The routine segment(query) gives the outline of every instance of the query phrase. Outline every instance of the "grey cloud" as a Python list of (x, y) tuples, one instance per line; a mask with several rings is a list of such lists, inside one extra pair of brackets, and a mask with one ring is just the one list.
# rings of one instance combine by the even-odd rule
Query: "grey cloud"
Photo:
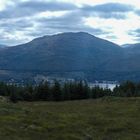
[(140, 28), (135, 30), (131, 30), (127, 33), (130, 35), (132, 35), (136, 37), (140, 37)]
[(31, 9), (37, 11), (46, 11), (44, 10), (53, 11), (59, 11), (68, 10), (72, 10), (76, 8), (78, 8), (74, 5), (69, 3), (61, 2), (62, 3), (58, 2), (46, 2), (40, 1), (42, 2), (36, 1), (37, 2), (33, 1), (29, 1), (27, 2), (21, 3), (20, 2), (19, 7), (25, 8), (26, 10), (26, 8)]
[(130, 30), (128, 33), (128, 35), (132, 36), (134, 40), (140, 42), (140, 28), (135, 30)]
[(36, 21), (39, 23), (40, 23), (40, 27), (43, 27), (43, 29), (50, 28), (50, 29), (61, 30), (62, 32), (71, 31), (83, 31), (91, 33), (95, 35), (106, 34), (108, 34), (108, 32), (106, 32), (100, 29), (95, 28), (91, 28), (91, 27), (85, 25), (83, 19), (83, 17), (79, 14), (81, 13), (76, 12), (72, 12), (70, 13), (64, 15), (64, 16), (52, 18), (41, 18)]
[[(75, 11), (71, 12), (59, 17), (55, 17), (47, 18), (49, 17), (44, 18), (38, 17), (34, 18), (30, 17), (30, 19), (28, 18), (22, 18), (15, 20), (10, 20), (10, 23), (9, 20), (1, 20), (0, 22), (0, 26), (3, 30), (3, 32), (10, 34), (14, 34), (16, 31), (21, 32), (23, 33), (25, 37), (32, 39), (33, 38), (38, 37), (49, 34), (53, 34), (61, 32), (72, 32), (81, 31), (88, 32), (94, 35), (99, 35), (108, 34), (108, 32), (106, 32), (100, 29), (96, 28), (92, 28), (88, 26), (84, 25), (83, 18), (80, 13), (81, 12)], [(14, 44), (20, 42), (16, 40), (12, 43)], [(10, 44), (10, 40), (7, 39), (8, 41)], [(6, 39), (2, 39), (5, 40), (7, 40)]]
[(128, 5), (117, 3), (109, 3), (98, 5), (93, 6), (85, 5), (81, 8), (80, 8), (73, 4), (64, 2), (58, 2), (54, 1), (49, 2), (41, 1), (35, 1), (29, 0), (31, 1), (22, 2), (18, 2), (13, 6), (8, 6), (5, 10), (0, 12), (0, 19), (13, 18), (23, 17), (30, 16), (34, 15), (40, 12), (49, 11), (76, 11), (80, 11), (81, 16), (98, 16), (102, 18), (110, 18), (123, 19), (126, 17), (125, 13), (135, 10), (133, 9), (135, 8), (130, 5)]
[[(24, 36), (24, 38), (33, 38), (48, 34), (52, 34), (60, 32), (81, 31), (88, 32), (94, 35), (99, 35), (110, 36), (113, 34), (112, 33), (104, 31), (104, 30), (97, 28), (93, 28), (88, 26), (84, 24), (83, 18), (92, 17), (90, 16), (104, 18), (106, 19), (111, 18), (121, 19), (125, 19), (126, 17), (127, 12), (133, 11), (133, 7), (132, 6), (116, 3), (110, 3), (99, 5), (94, 6), (84, 5), (80, 8), (76, 6), (73, 4), (61, 2), (49, 2), (37, 1), (29, 0), (31, 1), (23, 2), (18, 2), (14, 5), (10, 7), (8, 7), (3, 11), (0, 12), (0, 27), (5, 33), (13, 35), (16, 31), (21, 32)], [(65, 11), (65, 10), (69, 12), (64, 15), (59, 17), (48, 17), (42, 18), (37, 16), (33, 16), (41, 12), (48, 11)], [(1, 36), (0, 40), (2, 43), (2, 40), (6, 42), (7, 39), (11, 44), (12, 40), (12, 39), (2, 38)], [(18, 41), (13, 39), (13, 44), (18, 43), (23, 41), (20, 40)], [(30, 17), (31, 18), (26, 18), (26, 17)]]
[[(8, 46), (13, 46), (13, 45), (21, 44), (22, 43), (28, 42), (28, 38), (16, 39), (16, 38), (14, 39), (14, 38), (11, 38), (9, 37), (4, 33), (2, 35), (0, 35), (0, 42), (1, 44), (8, 45)], [(1, 34), (1, 32), (0, 33)], [(13, 33), (14, 34), (14, 33)], [(13, 36), (14, 36), (14, 35)]]
[(136, 10), (135, 12), (139, 17), (140, 15), (140, 10)]
[(76, 9), (77, 7), (74, 5), (69, 3), (61, 2), (62, 3), (58, 2), (47, 2), (39, 1), (41, 2), (37, 1), (28, 1), (26, 2), (20, 2), (16, 4), (13, 6), (8, 7), (3, 11), (0, 12), (0, 19), (16, 18), (21, 17), (31, 16), (36, 14), (37, 13), (43, 12), (46, 11), (63, 11), (67, 10), (67, 11)]
[(115, 19), (126, 19), (127, 18), (125, 14), (123, 13), (105, 13), (102, 12), (98, 13), (94, 13), (94, 17), (95, 16), (106, 19), (114, 18)]
[(28, 20), (28, 23), (27, 20), (23, 19), (22, 20), (14, 21), (12, 22), (11, 20), (10, 24), (7, 20), (7, 22), (3, 22), (1, 23), (0, 21), (0, 28), (1, 28), (6, 32), (11, 31), (9, 32), (19, 30), (21, 31), (22, 29), (25, 30), (25, 28), (32, 27), (33, 25), (33, 23)]
[(133, 9), (133, 6), (124, 4), (116, 3), (107, 3), (98, 5), (94, 6), (90, 6), (86, 5), (81, 9), (89, 11), (103, 12), (105, 13), (114, 12), (126, 12), (133, 11), (134, 7)]
[(106, 38), (115, 40), (118, 39), (115, 35), (109, 35), (105, 36)]
[(117, 3), (104, 3), (106, 4), (102, 4), (93, 6), (86, 5), (81, 8), (81, 10), (88, 14), (103, 18), (108, 18), (106, 19), (110, 18), (123, 19), (127, 18), (126, 17), (126, 13), (134, 10), (134, 7), (130, 5), (128, 5)]

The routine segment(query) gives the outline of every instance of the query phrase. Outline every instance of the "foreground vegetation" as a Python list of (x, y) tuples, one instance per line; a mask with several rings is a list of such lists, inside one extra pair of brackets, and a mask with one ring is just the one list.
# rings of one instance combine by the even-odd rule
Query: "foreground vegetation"
[[(134, 83), (128, 81), (118, 86), (112, 91), (108, 89), (104, 89), (97, 87), (89, 88), (86, 82), (82, 82), (66, 83), (61, 85), (56, 81), (52, 86), (47, 83), (43, 83), (39, 85), (34, 86), (28, 85), (26, 86), (8, 85), (4, 83), (0, 83), (0, 139), (9, 140), (13, 139), (16, 140), (43, 140), (47, 139), (52, 140), (139, 140), (140, 138), (140, 84)], [(87, 99), (89, 100), (82, 100)], [(76, 101), (69, 101), (74, 100)], [(58, 102), (51, 102), (56, 101)]]
[(1, 101), (0, 104), (0, 139), (7, 140), (47, 140), (45, 139), (52, 140), (139, 140), (140, 138), (140, 97), (131, 98), (109, 97), (104, 97), (99, 99), (93, 100), (70, 101), (60, 102), (19, 102), (15, 104), (9, 102)]

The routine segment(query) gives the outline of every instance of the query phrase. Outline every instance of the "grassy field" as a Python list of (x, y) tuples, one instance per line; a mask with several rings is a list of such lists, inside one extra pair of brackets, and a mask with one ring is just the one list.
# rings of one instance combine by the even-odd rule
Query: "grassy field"
[(107, 97), (102, 99), (94, 100), (73, 101), (63, 102), (31, 102), (33, 103), (26, 102), (22, 102), (15, 104), (10, 103), (0, 102), (0, 140), (140, 140), (140, 98), (115, 98)]

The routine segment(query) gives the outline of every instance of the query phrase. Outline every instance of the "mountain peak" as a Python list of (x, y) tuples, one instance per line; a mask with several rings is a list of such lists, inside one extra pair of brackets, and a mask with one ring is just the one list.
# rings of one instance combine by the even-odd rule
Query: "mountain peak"
[(56, 34), (57, 35), (88, 35), (92, 36), (92, 35), (86, 32), (79, 31), (81, 32), (67, 32)]
[(45, 35), (41, 37), (33, 39), (32, 41), (33, 41), (40, 39), (51, 38), (54, 37), (52, 38), (56, 37), (60, 36), (58, 37), (63, 36), (61, 37), (66, 36), (81, 36), (82, 35), (95, 37), (95, 36), (90, 34), (86, 32), (81, 32), (83, 31), (79, 32), (69, 32), (59, 33), (51, 35)]

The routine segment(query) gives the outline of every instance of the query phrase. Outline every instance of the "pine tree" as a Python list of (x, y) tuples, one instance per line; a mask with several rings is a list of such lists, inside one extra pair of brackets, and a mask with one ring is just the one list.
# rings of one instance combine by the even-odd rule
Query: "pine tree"
[(54, 86), (52, 88), (53, 100), (58, 101), (59, 101), (63, 100), (62, 91), (61, 92), (61, 87), (58, 81), (55, 81)]

